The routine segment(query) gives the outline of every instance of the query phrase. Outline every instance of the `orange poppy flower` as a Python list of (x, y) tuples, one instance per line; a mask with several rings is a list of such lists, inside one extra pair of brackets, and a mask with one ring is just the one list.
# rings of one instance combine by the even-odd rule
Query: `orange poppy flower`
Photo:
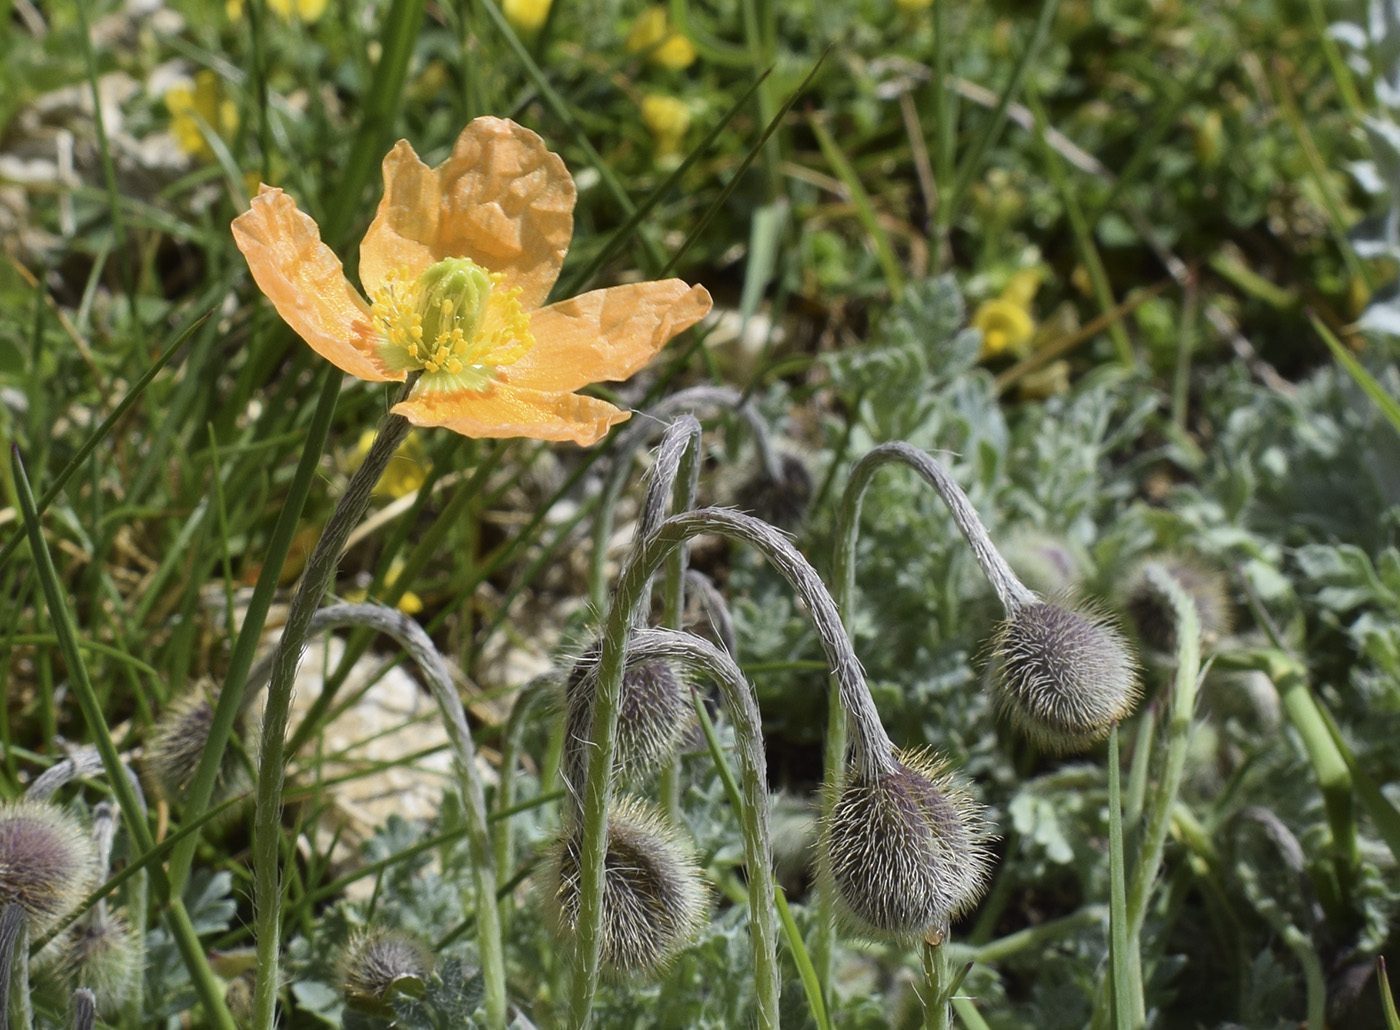
[(471, 437), (526, 437), (591, 444), (630, 414), (602, 400), (573, 392), (590, 382), (625, 380), (645, 365), (669, 339), (702, 319), (712, 304), (707, 290), (675, 279), (616, 286), (540, 307), (557, 279), (571, 237), (576, 188), (561, 159), (533, 132), (507, 120), (482, 116), (465, 127), (445, 163), (427, 168), (407, 141), (400, 141), (383, 161), (385, 193), (360, 249), (360, 273), (369, 301), (346, 280), (340, 262), (320, 238), (318, 226), (282, 190), (265, 186), (231, 228), (257, 283), (286, 322), (322, 356), (353, 376), (372, 381), (402, 381), (412, 371), (422, 372), (409, 397), (392, 409), (418, 426), (443, 426)]

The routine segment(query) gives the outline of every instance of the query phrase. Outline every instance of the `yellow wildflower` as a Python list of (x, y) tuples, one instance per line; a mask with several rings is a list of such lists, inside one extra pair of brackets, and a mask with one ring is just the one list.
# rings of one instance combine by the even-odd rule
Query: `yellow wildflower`
[(1018, 394), (1021, 399), (1027, 400), (1041, 399), (1068, 392), (1070, 385), (1070, 362), (1061, 358), (1041, 368), (1027, 373), (1020, 380)]
[[(266, 7), (285, 21), (298, 21), (309, 24), (319, 20), (327, 9), (329, 0), (266, 0)], [(226, 0), (225, 5), (226, 15), (230, 21), (238, 21), (243, 17), (245, 0)]]
[(171, 132), (181, 150), (193, 158), (210, 159), (214, 155), (205, 136), (206, 128), (226, 140), (232, 138), (238, 126), (238, 110), (233, 100), (224, 96), (222, 81), (213, 70), (203, 69), (196, 74), (193, 85), (176, 85), (165, 93), (164, 101), (171, 115)]
[(895, 0), (896, 6), (900, 11), (906, 14), (914, 14), (926, 10), (932, 6), (934, 0)]
[(691, 121), (690, 110), (686, 103), (675, 97), (651, 93), (643, 98), (641, 106), (642, 120), (653, 137), (657, 159), (664, 160), (680, 152)]
[(576, 187), (563, 162), (535, 133), (509, 120), (483, 116), (466, 125), (446, 161), (430, 169), (406, 141), (400, 141), (383, 161), (385, 194), (360, 248), (360, 276), (370, 300), (346, 280), (340, 261), (321, 240), (318, 227), (282, 190), (265, 186), (231, 227), (256, 282), (287, 323), (320, 355), (351, 375), (370, 381), (403, 381), (418, 372), (412, 391), (392, 409), (417, 426), (442, 426), (471, 437), (519, 437), (593, 444), (631, 413), (576, 390), (593, 382), (626, 380), (650, 361), (667, 341), (703, 318), (712, 304), (707, 290), (675, 279), (635, 283), (598, 290), (542, 307), (558, 277), (572, 234)]
[(971, 324), (983, 333), (982, 358), (999, 356), (1004, 353), (1021, 354), (1032, 340), (1035, 322), (1025, 307), (1001, 298), (996, 298), (982, 303), (972, 317)]
[(501, 10), (507, 20), (517, 32), (523, 35), (532, 35), (542, 28), (548, 17), (552, 4), (552, 0), (503, 0)]
[(628, 53), (645, 53), (648, 61), (659, 66), (673, 70), (684, 69), (695, 61), (697, 54), (695, 48), (691, 42), (672, 28), (666, 7), (658, 5), (647, 8), (635, 21), (626, 42)]
[[(396, 605), (397, 609), (405, 615), (412, 616), (422, 612), (424, 604), (420, 596), (410, 590), (404, 590)], [(383, 585), (386, 590), (392, 588), (403, 571), (405, 564), (401, 558), (395, 558), (386, 572)], [(348, 602), (357, 604), (364, 603), (368, 598), (368, 589), (364, 586), (355, 586), (344, 591), (342, 597)]]

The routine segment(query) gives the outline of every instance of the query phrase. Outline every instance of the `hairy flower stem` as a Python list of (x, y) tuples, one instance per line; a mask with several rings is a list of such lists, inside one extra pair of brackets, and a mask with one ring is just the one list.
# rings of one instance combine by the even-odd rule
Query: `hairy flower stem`
[[(255, 794), (256, 800), (252, 841), (255, 930), (258, 966), (252, 1021), (253, 1030), (275, 1030), (276, 1001), (280, 978), (281, 902), (280, 849), (286, 737), (293, 682), (310, 630), (311, 622), (333, 577), (346, 541), (366, 510), (373, 488), (411, 426), (402, 416), (386, 414), (366, 457), (349, 482), (310, 558), (290, 605), (282, 635), (275, 650), (264, 715)], [(411, 381), (405, 384), (403, 397), (413, 385)]]
[[(338, 628), (363, 628), (383, 633), (398, 642), (420, 669), (442, 715), (453, 752), (466, 823), (468, 850), (472, 865), (476, 927), (484, 985), (486, 1011), (491, 1027), (505, 1026), (506, 996), (501, 925), (496, 897), (497, 869), (490, 835), (484, 791), (475, 756), (474, 746), (464, 708), (445, 659), (419, 624), (396, 609), (374, 603), (334, 605), (317, 611), (309, 624), (308, 635)], [(255, 667), (249, 679), (250, 689), (256, 689), (264, 670)]]
[(766, 764), (761, 719), (754, 692), (731, 656), (698, 636), (674, 630), (642, 630), (635, 633), (628, 653), (628, 665), (656, 659), (675, 661), (696, 670), (716, 681), (735, 729), (743, 804), (736, 813), (741, 825), (746, 866), (757, 1001), (757, 1026), (762, 1030), (777, 1030), (779, 1023), (780, 971), (777, 956), (777, 922), (774, 909), (774, 885)]
[(766, 475), (771, 479), (780, 478), (781, 469), (767, 424), (756, 408), (737, 391), (726, 387), (696, 386), (668, 396), (644, 414), (634, 418), (629, 426), (619, 434), (613, 448), (608, 472), (602, 486), (598, 510), (594, 520), (590, 570), (591, 601), (600, 614), (607, 606), (605, 566), (608, 543), (613, 533), (615, 510), (636, 453), (674, 415), (703, 408), (735, 411), (748, 425)]
[(945, 930), (943, 943), (935, 944), (926, 939), (921, 943), (921, 961), (924, 980), (924, 1030), (951, 1030), (950, 1008), (951, 966)]
[[(1149, 582), (1169, 603), (1174, 615), (1177, 646), (1175, 677), (1166, 725), (1165, 758), (1162, 772), (1150, 798), (1147, 819), (1126, 899), (1127, 963), (1131, 1012), (1136, 1028), (1146, 1024), (1141, 961), (1141, 935), (1151, 891), (1157, 877), (1179, 788), (1183, 778), (1200, 677), (1200, 625), (1193, 600), (1172, 575), (1155, 563), (1144, 570)], [(1110, 1024), (1111, 992), (1102, 981), (1096, 999), (1092, 1026), (1098, 1030)]]
[[(939, 493), (1009, 616), (1019, 608), (1035, 602), (1036, 596), (1022, 584), (995, 546), (963, 490), (936, 459), (909, 444), (897, 441), (878, 445), (861, 458), (852, 469), (839, 512), (834, 563), (833, 596), (848, 629), (854, 611), (856, 555), (861, 511), (865, 494), (877, 468), (897, 462), (913, 469)], [(841, 785), (847, 747), (847, 715), (838, 684), (830, 692), (825, 755), (825, 781), (829, 798), (836, 797)], [(826, 996), (828, 1007), (836, 929), (836, 913), (831, 890), (819, 888), (815, 937), (812, 949), (813, 963)]]
[(838, 690), (853, 725), (853, 759), (870, 778), (895, 771), (892, 745), (880, 722), (857, 659), (829, 594), (811, 565), (780, 532), (759, 520), (728, 509), (706, 508), (671, 516), (632, 556), (617, 583), (602, 642), (589, 740), (569, 743), (579, 753), (569, 766), (578, 772), (573, 787), (582, 783), (582, 823), (579, 917), (569, 1004), (568, 1025), (580, 1030), (589, 1025), (599, 972), (604, 864), (608, 810), (612, 794), (612, 772), (625, 653), (638, 608), (646, 598), (648, 581), (672, 550), (701, 533), (712, 533), (750, 544), (762, 553), (804, 601), (838, 683)]
[[(18, 988), (17, 995), (22, 998), (28, 993), (28, 944), (26, 935), (22, 947), (15, 948), (21, 937), (25, 912), (17, 902), (10, 902), (0, 909), (0, 1030), (9, 1030), (9, 1002), (13, 974)], [(15, 964), (16, 951), (20, 955), (19, 970)]]

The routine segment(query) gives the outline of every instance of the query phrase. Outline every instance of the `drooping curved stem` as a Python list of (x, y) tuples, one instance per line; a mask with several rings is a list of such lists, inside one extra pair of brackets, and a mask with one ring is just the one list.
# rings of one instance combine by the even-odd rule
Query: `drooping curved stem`
[(566, 741), (573, 753), (566, 761), (582, 818), (580, 877), (580, 904), (569, 1006), (569, 1025), (580, 1030), (588, 1025), (599, 972), (603, 875), (608, 811), (612, 794), (612, 772), (624, 659), (637, 608), (644, 600), (649, 579), (672, 549), (703, 533), (712, 533), (750, 544), (763, 554), (805, 603), (838, 685), (838, 690), (851, 720), (854, 760), (871, 779), (895, 771), (891, 742), (880, 721), (857, 660), (830, 595), (809, 563), (779, 531), (755, 518), (728, 509), (708, 508), (674, 515), (635, 551), (618, 581), (602, 642), (588, 739)]
[[(855, 464), (844, 492), (838, 518), (834, 564), (833, 595), (847, 627), (853, 614), (856, 556), (863, 499), (877, 468), (894, 463), (908, 465), (933, 487), (948, 509), (1009, 616), (1021, 607), (1036, 602), (1036, 595), (1023, 585), (1000, 554), (962, 488), (935, 458), (903, 441), (876, 445)], [(833, 689), (829, 698), (828, 721), (825, 749), (825, 780), (830, 798), (835, 796), (843, 777), (847, 741), (845, 709), (838, 690)], [(813, 961), (824, 990), (829, 990), (835, 935), (836, 912), (829, 890), (819, 888), (817, 925), (813, 947)]]
[(647, 412), (638, 414), (618, 437), (612, 449), (609, 470), (604, 480), (594, 523), (590, 567), (591, 599), (596, 610), (601, 613), (606, 607), (606, 585), (604, 571), (609, 540), (613, 531), (616, 505), (626, 481), (636, 452), (651, 439), (677, 414), (702, 409), (732, 410), (742, 418), (749, 428), (766, 475), (775, 480), (781, 477), (781, 469), (767, 423), (752, 404), (739, 392), (727, 387), (697, 386), (669, 395)]
[(628, 665), (654, 659), (675, 660), (715, 680), (734, 725), (743, 804), (739, 813), (747, 873), (757, 1004), (757, 1024), (760, 1030), (779, 1030), (780, 971), (777, 956), (777, 923), (774, 911), (774, 885), (766, 763), (760, 715), (752, 685), (746, 680), (731, 656), (699, 636), (674, 630), (639, 630), (633, 637), (628, 656)]
[[(467, 825), (467, 844), (472, 866), (475, 917), (487, 1016), (491, 1027), (505, 1026), (506, 994), (501, 926), (496, 898), (497, 873), (487, 816), (484, 791), (465, 710), (446, 661), (420, 625), (399, 611), (376, 603), (335, 605), (317, 611), (308, 624), (308, 634), (349, 627), (372, 629), (393, 638), (419, 667), (443, 718), (454, 757), (458, 788)], [(268, 666), (260, 663), (249, 675), (248, 690), (255, 693)]]

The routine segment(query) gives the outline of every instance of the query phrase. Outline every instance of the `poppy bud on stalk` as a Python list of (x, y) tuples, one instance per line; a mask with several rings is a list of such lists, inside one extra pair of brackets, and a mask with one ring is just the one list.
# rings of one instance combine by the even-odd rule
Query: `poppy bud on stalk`
[(1233, 621), (1228, 584), (1225, 574), (1198, 557), (1184, 554), (1161, 554), (1142, 563), (1130, 579), (1124, 606), (1143, 643), (1153, 649), (1170, 653), (1176, 649), (1176, 617), (1169, 599), (1156, 589), (1147, 573), (1151, 565), (1159, 565), (1189, 595), (1195, 606), (1203, 641), (1215, 641), (1231, 633)]
[[(646, 661), (630, 667), (624, 672), (619, 699), (618, 727), (614, 757), (614, 776), (621, 783), (635, 783), (651, 775), (681, 750), (693, 732), (695, 716), (688, 683), (668, 662)], [(596, 683), (596, 648), (571, 671), (567, 687), (571, 735), (586, 736), (591, 710), (590, 699)]]
[(1126, 640), (1105, 614), (1086, 606), (1049, 598), (1015, 606), (1000, 627), (993, 643), (996, 666), (993, 684), (993, 702), (1016, 729), (1054, 753), (1079, 751), (1106, 737), (1113, 724), (1130, 714), (1140, 694), (1136, 664)]
[(425, 943), (407, 931), (382, 927), (376, 927), (356, 934), (348, 943), (342, 956), (343, 992), (352, 1007), (379, 1010), (396, 987), (408, 981), (426, 981), (433, 969), (433, 956)]
[[(621, 977), (646, 976), (660, 972), (698, 933), (706, 916), (708, 889), (687, 843), (648, 806), (634, 798), (623, 798), (609, 812), (603, 890), (600, 958), (604, 968)], [(551, 850), (548, 863), (546, 899), (558, 936), (572, 935), (578, 926), (580, 898), (580, 863), (579, 830), (571, 827)]]
[(0, 803), (0, 905), (17, 905), (22, 909), (30, 932), (37, 936), (47, 932), (77, 907), (93, 884), (96, 873), (96, 858), (92, 839), (75, 817), (57, 806), (44, 802), (19, 800)]
[(872, 776), (852, 767), (831, 804), (821, 838), (821, 872), (856, 930), (872, 937), (908, 942), (923, 938), (939, 942), (950, 921), (971, 909), (987, 887), (991, 857), (987, 847), (990, 835), (980, 806), (946, 774), (944, 763), (930, 754), (899, 752), (893, 770)]

